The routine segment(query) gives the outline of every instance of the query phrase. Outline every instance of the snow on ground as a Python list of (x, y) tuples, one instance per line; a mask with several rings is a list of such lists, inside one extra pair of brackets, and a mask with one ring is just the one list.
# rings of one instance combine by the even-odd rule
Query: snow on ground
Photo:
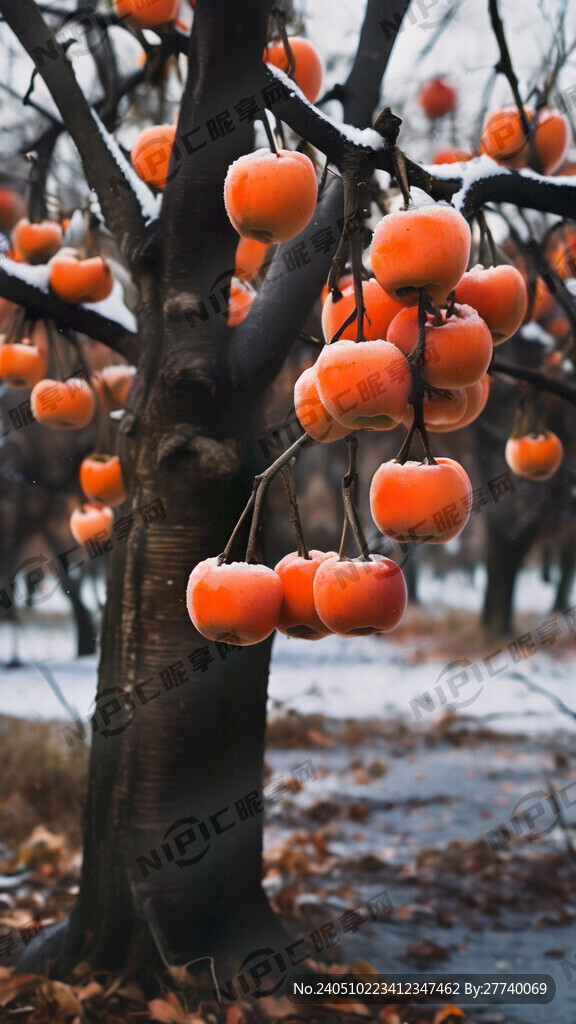
[[(302, 714), (322, 714), (335, 718), (401, 717), (414, 726), (433, 724), (450, 708), (502, 732), (540, 733), (573, 728), (569, 717), (544, 694), (530, 690), (531, 685), (543, 687), (576, 711), (576, 696), (572, 682), (575, 658), (556, 659), (554, 646), (541, 644), (554, 589), (541, 581), (535, 572), (524, 572), (519, 580), (517, 610), (536, 614), (530, 635), (508, 645), (493, 645), (485, 654), (455, 659), (430, 658), (416, 638), (374, 637), (349, 639), (333, 636), (314, 644), (277, 635), (274, 646), (269, 694), (271, 715), (290, 708)], [(70, 622), (65, 625), (56, 615), (67, 607), (59, 591), (37, 609), (42, 614), (23, 623), (16, 633), (10, 624), (0, 625), (0, 663), (10, 660), (16, 653), (27, 665), (4, 672), (0, 692), (0, 713), (38, 719), (87, 718), (94, 698), (98, 656), (74, 659), (74, 633)], [(439, 622), (446, 609), (479, 611), (483, 590), (482, 569), (470, 580), (456, 572), (441, 578), (423, 570), (419, 584), (422, 603)], [(576, 619), (569, 610), (554, 617), (554, 629), (562, 641), (576, 630)], [(41, 669), (47, 665), (63, 697), (57, 696)]]

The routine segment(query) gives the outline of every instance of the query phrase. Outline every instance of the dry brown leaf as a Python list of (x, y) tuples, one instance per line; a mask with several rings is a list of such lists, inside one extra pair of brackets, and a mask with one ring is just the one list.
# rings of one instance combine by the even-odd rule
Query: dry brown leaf
[(161, 1024), (180, 1024), (183, 1018), (183, 1011), (181, 1007), (176, 1008), (172, 1003), (164, 999), (158, 998), (148, 1002), (148, 1010), (152, 1020), (161, 1022)]
[(82, 987), (75, 987), (75, 991), (80, 1001), (84, 1002), (102, 994), (104, 990), (103, 986), (99, 982), (92, 980)]
[(79, 1016), (83, 1021), (84, 1017), (82, 1004), (70, 986), (62, 982), (43, 979), (37, 989), (39, 1008), (43, 1010), (45, 1009), (51, 1013), (59, 1013), (66, 1019)]
[(37, 975), (33, 974), (28, 975), (21, 975), (14, 977), (6, 977), (0, 981), (0, 1006), (5, 1006), (22, 993), (29, 991), (43, 980)]

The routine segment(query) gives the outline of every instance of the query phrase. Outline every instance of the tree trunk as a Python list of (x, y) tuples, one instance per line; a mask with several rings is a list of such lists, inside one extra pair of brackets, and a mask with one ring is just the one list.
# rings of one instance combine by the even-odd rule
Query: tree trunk
[(574, 547), (574, 542), (571, 537), (568, 541), (563, 543), (560, 549), (559, 556), (560, 579), (559, 580), (553, 607), (552, 611), (561, 611), (566, 610), (569, 606), (576, 570), (576, 551)]
[(522, 562), (530, 547), (533, 539), (532, 532), (528, 537), (525, 533), (518, 537), (512, 538), (492, 529), (488, 531), (486, 546), (486, 558), (487, 578), (482, 618), (482, 623), (488, 639), (492, 640), (511, 635), (513, 631), (513, 601), (516, 578)]

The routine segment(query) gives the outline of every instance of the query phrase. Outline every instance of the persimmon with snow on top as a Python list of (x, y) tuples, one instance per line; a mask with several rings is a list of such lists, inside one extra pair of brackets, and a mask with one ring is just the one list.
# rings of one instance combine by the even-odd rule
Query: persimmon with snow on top
[(402, 419), (405, 413), (411, 389), (411, 371), (407, 360), (397, 347), (385, 341), (370, 341), (359, 343), (351, 341), (340, 341), (330, 345), (325, 345), (315, 365), (318, 391), (322, 403), (333, 418), (352, 429), (369, 429), (386, 430), (393, 429)]
[(224, 185), (224, 198), (226, 210), (233, 226), (240, 235), (268, 244), (286, 242), (301, 232), (310, 221), (315, 211), (317, 196), (317, 180), (313, 164), (305, 154), (282, 149), (275, 154), (265, 148), (252, 153), (241, 156), (228, 167)]
[[(425, 348), (423, 371), (426, 381), (433, 386), (441, 388), (457, 388), (472, 385), (486, 373), (493, 354), (492, 336), (488, 327), (475, 310), (469, 306), (456, 304), (450, 317), (442, 308), (438, 317), (428, 314), (425, 329)], [(407, 308), (397, 315), (390, 325), (387, 339), (408, 356), (418, 342), (418, 311), (414, 308)]]
[(315, 607), (320, 618), (331, 631), (343, 636), (364, 636), (388, 632), (398, 625), (404, 614), (407, 602), (407, 589), (403, 574), (396, 563), (381, 555), (373, 554), (367, 559), (341, 559), (335, 554), (322, 562), (315, 574), (313, 588)]
[(94, 392), (83, 378), (70, 378), (63, 382), (47, 378), (36, 384), (31, 393), (30, 400), (32, 414), (39, 423), (57, 429), (80, 429), (88, 425), (93, 417), (96, 405)]
[(70, 303), (96, 303), (108, 298), (112, 291), (114, 283), (114, 279), (111, 266), (103, 257), (97, 257), (81, 260), (71, 256), (57, 256), (50, 263), (49, 283), (54, 292), (63, 300)]
[(467, 305), (475, 309), (490, 329), (494, 345), (498, 345), (512, 336), (520, 327), (526, 314), (528, 299), (525, 282), (519, 271), (510, 265), (504, 264), (488, 268), (478, 265), (463, 275), (455, 290), (455, 299), (458, 304)]
[(436, 305), (443, 303), (466, 271), (470, 254), (471, 234), (468, 223), (458, 211), (448, 205), (437, 203), (398, 211), (384, 216), (375, 229), (370, 250), (371, 265), (377, 281), (392, 298), (406, 306), (417, 305), (420, 290), (424, 290)]
[(80, 485), (88, 498), (112, 507), (122, 504), (126, 499), (126, 495), (119, 456), (99, 453), (93, 453), (82, 460), (79, 472)]
[(281, 580), (277, 573), (264, 565), (239, 562), (218, 564), (219, 558), (213, 557), (198, 563), (190, 575), (186, 595), (188, 613), (196, 629), (208, 639), (240, 646), (249, 646), (265, 640), (277, 626), (284, 593)]
[(323, 404), (318, 391), (316, 369), (315, 365), (306, 369), (296, 381), (294, 389), (294, 403), (296, 416), (307, 434), (319, 442), (329, 443), (344, 438), (350, 433), (351, 428), (334, 419)]
[(438, 458), (435, 463), (410, 461), (403, 463), (393, 460), (382, 464), (373, 476), (370, 489), (370, 502), (371, 514), (378, 529), (385, 535), (400, 542), (410, 542), (443, 543), (456, 537), (464, 528), (469, 518), (471, 509), (472, 487), (467, 473), (459, 463), (449, 458)]
[(562, 463), (564, 451), (562, 443), (557, 435), (549, 430), (540, 433), (536, 432), (516, 437), (511, 437), (507, 442), (505, 450), (505, 458), (509, 467), (516, 475), (538, 481), (545, 481), (551, 478), (557, 471)]
[(95, 539), (109, 539), (112, 533), (114, 514), (111, 508), (94, 502), (88, 502), (72, 512), (69, 525), (71, 534), (77, 542), (84, 545)]
[(58, 222), (50, 220), (43, 220), (39, 222), (32, 222), (27, 218), (22, 218), (14, 227), (11, 238), (15, 251), (26, 260), (32, 262), (44, 262), (53, 256), (61, 248), (63, 235), (61, 226)]
[(335, 552), (322, 552), (311, 548), (308, 558), (301, 556), (296, 552), (289, 553), (282, 558), (275, 567), (275, 571), (282, 581), (284, 592), (277, 628), (286, 635), (313, 641), (329, 635), (331, 631), (319, 616), (314, 603), (314, 580), (319, 566), (327, 559), (335, 556)]
[(44, 378), (48, 368), (48, 358), (46, 350), (41, 349), (27, 339), (21, 342), (4, 344), (0, 345), (0, 376), (11, 389), (26, 389), (31, 388)]

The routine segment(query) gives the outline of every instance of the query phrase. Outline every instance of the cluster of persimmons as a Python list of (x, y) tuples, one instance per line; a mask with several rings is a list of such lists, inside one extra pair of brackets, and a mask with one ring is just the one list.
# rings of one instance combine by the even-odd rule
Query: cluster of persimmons
[[(357, 265), (323, 290), (322, 328), (326, 342), (316, 361), (295, 382), (295, 411), (307, 436), (327, 444), (359, 430), (389, 431), (402, 424), (409, 432), (397, 458), (380, 465), (370, 484), (372, 518), (384, 535), (403, 543), (445, 543), (460, 534), (470, 516), (472, 489), (466, 470), (453, 459), (433, 456), (428, 435), (455, 431), (473, 422), (487, 405), (492, 352), (529, 320), (540, 320), (559, 340), (569, 328), (544, 281), (530, 275), (520, 252), (511, 263), (469, 269), (472, 233), (464, 217), (447, 203), (405, 204), (403, 209), (385, 215), (375, 229), (370, 250), (371, 277)], [(273, 570), (256, 562), (252, 544), (244, 562), (229, 562), (231, 542), (223, 555), (200, 562), (190, 574), (186, 603), (193, 623), (205, 637), (245, 646), (260, 642), (277, 629), (289, 635), (314, 640), (333, 633), (351, 637), (389, 631), (401, 620), (407, 601), (403, 574), (393, 560), (365, 552), (353, 560), (332, 552), (308, 551), (299, 535), (298, 550), (285, 556)], [(240, 236), (228, 307), (228, 324), (233, 327), (245, 320), (256, 293), (252, 283), (275, 246), (294, 238), (310, 223), (317, 205), (318, 183), (314, 164), (305, 153), (276, 147), (268, 130), (271, 147), (242, 156), (229, 167), (223, 190), (227, 216)], [(65, 376), (56, 332), (48, 321), (28, 319), (27, 311), (5, 302), (0, 311), (0, 328), (6, 332), (0, 347), (0, 375), (11, 388), (32, 388), (31, 409), (37, 420), (47, 426), (78, 429), (90, 423), (98, 407), (107, 415), (125, 407), (135, 368), (110, 365), (88, 379)], [(505, 166), (553, 174), (563, 165), (570, 136), (565, 118), (550, 109), (495, 110), (486, 118), (479, 150)], [(52, 220), (34, 224), (23, 218), (14, 228), (12, 259), (48, 264), (50, 288), (69, 303), (101, 302), (113, 289), (112, 271), (106, 260), (64, 248), (62, 225)], [(126, 500), (121, 467), (116, 455), (93, 453), (82, 461), (79, 481), (90, 503), (73, 512), (70, 527), (75, 538), (83, 544), (100, 531), (111, 533), (114, 507)], [(549, 429), (527, 432), (516, 429), (506, 447), (506, 460), (515, 473), (533, 480), (547, 480), (562, 463), (562, 443)], [(142, 131), (130, 153), (134, 170), (149, 186), (162, 191), (178, 157), (176, 123), (155, 125)], [(262, 59), (291, 74), (310, 103), (317, 101), (324, 77), (321, 58), (307, 39), (283, 35), (267, 44)], [(178, 21), (181, 0), (114, 0), (118, 15), (140, 30)], [(438, 76), (422, 87), (418, 101), (432, 123), (455, 112), (457, 91)], [(564, 225), (547, 243), (562, 276), (576, 276), (574, 261), (567, 255), (576, 239)], [(436, 163), (467, 161), (473, 154), (444, 149), (432, 159)], [(419, 433), (427, 456), (420, 462), (410, 458), (412, 437)], [(60, 371), (54, 380), (46, 375), (55, 364)], [(345, 512), (354, 532), (352, 512)]]
[[(449, 204), (431, 202), (424, 205), (405, 204), (405, 208), (384, 216), (375, 229), (369, 253), (373, 277), (343, 277), (323, 294), (322, 327), (326, 342), (315, 363), (296, 380), (294, 398), (296, 414), (308, 436), (328, 444), (363, 429), (389, 431), (402, 423), (410, 432), (397, 458), (380, 465), (370, 484), (370, 508), (379, 531), (398, 542), (443, 543), (459, 535), (470, 515), (472, 490), (467, 471), (452, 458), (433, 458), (427, 433), (448, 433), (474, 422), (489, 397), (489, 369), (495, 348), (512, 336), (528, 318), (542, 313), (543, 296), (553, 297), (541, 280), (535, 298), (529, 303), (526, 274), (509, 264), (468, 269), (472, 236), (466, 219)], [(245, 562), (228, 562), (229, 550), (196, 566), (189, 579), (187, 601), (192, 622), (208, 638), (245, 646), (262, 641), (276, 628), (289, 635), (315, 640), (332, 633), (348, 636), (386, 632), (399, 623), (406, 606), (406, 589), (400, 568), (387, 557), (363, 553), (358, 559), (346, 559), (333, 552), (304, 551), (300, 549), (282, 559), (274, 570), (253, 562), (253, 547)], [(308, 224), (315, 206), (316, 180), (313, 166), (304, 154), (258, 150), (235, 161), (227, 171), (224, 200), (230, 220), (243, 239), (268, 244), (290, 240)], [(535, 480), (548, 479), (559, 467), (563, 453), (560, 439), (549, 430), (510, 438), (505, 456), (514, 473)], [(455, 93), (439, 81), (420, 96), (429, 117), (442, 116), (454, 107)], [(417, 429), (427, 450), (424, 461), (410, 460), (410, 443)], [(555, 163), (565, 157), (567, 134), (554, 158)], [(538, 157), (542, 161), (549, 135), (544, 130)]]

